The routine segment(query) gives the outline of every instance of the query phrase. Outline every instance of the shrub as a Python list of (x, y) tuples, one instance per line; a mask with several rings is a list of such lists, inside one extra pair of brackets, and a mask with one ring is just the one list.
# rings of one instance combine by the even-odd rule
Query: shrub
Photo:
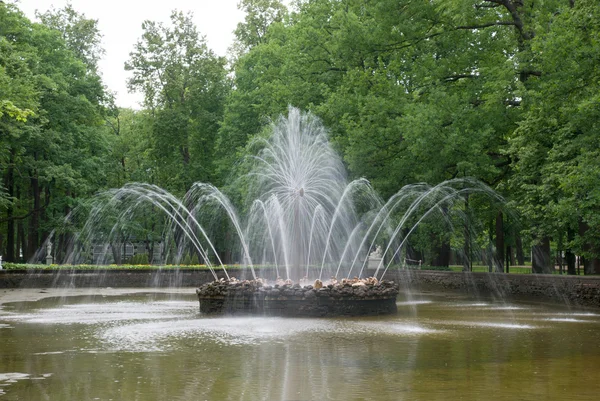
[(137, 254), (131, 257), (127, 262), (127, 264), (136, 265), (148, 265), (149, 263), (148, 255), (145, 253), (140, 253), (142, 254)]

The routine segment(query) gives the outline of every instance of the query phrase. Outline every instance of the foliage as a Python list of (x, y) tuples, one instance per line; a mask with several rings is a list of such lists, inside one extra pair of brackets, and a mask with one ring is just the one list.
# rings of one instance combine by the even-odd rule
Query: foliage
[[(330, 130), (330, 137), (347, 165), (350, 178), (366, 177), (385, 199), (405, 185), (424, 181), (434, 184), (456, 177), (475, 177), (508, 199), (504, 208), (474, 196), (465, 198), (463, 214), (473, 229), (462, 230), (460, 221), (451, 221), (456, 230), (450, 235), (442, 222), (428, 221), (414, 233), (411, 246), (430, 264), (440, 249), (452, 246), (454, 254), (484, 252), (487, 258), (515, 248), (528, 255), (527, 247), (549, 242), (554, 250), (571, 251), (600, 263), (600, 105), (600, 4), (594, 0), (550, 0), (531, 2), (516, 0), (435, 0), (429, 1), (299, 0), (288, 10), (280, 0), (242, 0), (238, 6), (247, 14), (235, 31), (236, 39), (229, 62), (211, 52), (189, 15), (174, 10), (168, 24), (147, 21), (125, 67), (132, 73), (128, 87), (145, 95), (143, 110), (117, 109), (99, 77), (98, 61), (103, 53), (98, 25), (69, 6), (39, 14), (41, 23), (30, 22), (15, 5), (0, 3), (0, 248), (8, 260), (16, 260), (20, 250), (27, 259), (73, 208), (100, 190), (135, 181), (159, 185), (181, 195), (196, 181), (211, 182), (223, 189), (241, 209), (248, 190), (246, 156), (253, 153), (252, 138), (267, 134), (269, 123), (291, 105), (316, 113)], [(151, 242), (158, 240), (165, 225), (149, 210), (136, 223), (124, 222), (123, 232)], [(213, 220), (218, 250), (231, 251), (226, 221)]]
[[(53, 11), (44, 15), (44, 19), (53, 19), (51, 26), (29, 22), (14, 5), (1, 3), (0, 8), (0, 89), (2, 110), (0, 118), (0, 170), (3, 180), (0, 196), (0, 223), (3, 235), (1, 241), (5, 260), (15, 260), (21, 251), (26, 260), (33, 255), (43, 239), (64, 217), (79, 200), (91, 195), (104, 184), (107, 150), (110, 141), (103, 127), (103, 121), (110, 98), (106, 94), (99, 75), (72, 46), (74, 42), (67, 43), (62, 35), (69, 27), (62, 25), (64, 19), (54, 17)], [(78, 43), (96, 40), (98, 33), (95, 22), (70, 10), (71, 23), (85, 25), (87, 32)]]
[[(510, 139), (515, 175), (510, 184), (524, 216), (532, 223), (528, 230), (532, 237), (540, 238), (546, 235), (557, 239), (567, 231), (579, 232), (570, 246), (589, 257), (600, 255), (600, 222), (597, 211), (600, 207), (600, 152), (600, 122), (600, 74), (597, 67), (600, 48), (600, 8), (596, 1), (578, 0), (572, 8), (563, 7), (554, 17), (548, 28), (537, 36), (532, 46), (537, 55), (535, 64), (544, 74), (532, 84), (527, 93), (526, 115)], [(579, 230), (582, 225), (588, 229)]]
[[(22, 263), (2, 262), (2, 270), (63, 270), (67, 271), (74, 270), (147, 270), (174, 269), (185, 269), (206, 270), (210, 269), (205, 265), (198, 264), (194, 265), (159, 265), (125, 264), (118, 265), (114, 264), (108, 265), (94, 265), (82, 264), (78, 265), (58, 264), (44, 265), (46, 264), (28, 264)], [(235, 272), (246, 268), (234, 265), (226, 265), (223, 267), (229, 271)], [(263, 266), (255, 266), (256, 270)], [(265, 268), (269, 268), (271, 266), (265, 266)]]
[(61, 32), (64, 41), (69, 49), (92, 70), (96, 70), (98, 66), (98, 62), (105, 52), (101, 45), (101, 40), (102, 36), (98, 28), (98, 21), (85, 18), (83, 14), (78, 13), (68, 2), (64, 9), (52, 9), (44, 13), (36, 13), (38, 17), (44, 25), (50, 28)]
[(147, 265), (149, 264), (148, 259), (148, 254), (144, 253), (140, 253), (133, 256), (127, 261), (126, 260), (126, 264), (135, 265)]
[(184, 192), (197, 180), (210, 181), (213, 176), (213, 152), (216, 133), (222, 117), (224, 100), (229, 88), (225, 67), (226, 61), (209, 50), (204, 39), (193, 24), (191, 15), (174, 11), (171, 15), (171, 26), (151, 21), (145, 21), (142, 26), (144, 32), (125, 66), (126, 70), (132, 71), (132, 78), (127, 82), (130, 90), (143, 92), (145, 100), (144, 104), (151, 113), (150, 144), (156, 183), (169, 189)]

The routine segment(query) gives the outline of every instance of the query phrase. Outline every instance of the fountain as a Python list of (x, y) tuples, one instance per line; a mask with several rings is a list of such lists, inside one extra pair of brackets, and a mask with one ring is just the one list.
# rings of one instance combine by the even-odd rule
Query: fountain
[[(528, 285), (520, 275), (484, 275), (497, 283), (519, 282), (502, 288), (511, 290), (531, 286), (537, 296), (547, 291), (580, 296), (575, 287), (587, 288), (592, 310), (578, 310), (568, 301), (564, 305), (512, 303), (490, 291), (466, 295), (432, 292), (398, 292), (398, 284), (386, 280), (386, 270), (399, 260), (411, 234), (430, 219), (456, 226), (453, 214), (463, 210), (462, 195), (479, 192), (494, 196), (484, 185), (467, 180), (453, 180), (431, 187), (421, 183), (405, 187), (385, 202), (377, 198), (364, 179), (347, 183), (339, 157), (332, 151), (316, 118), (291, 109), (288, 118), (277, 121), (272, 138), (256, 140), (252, 166), (248, 175), (249, 200), (237, 210), (223, 193), (209, 184), (196, 184), (182, 200), (160, 188), (145, 184), (132, 184), (103, 194), (89, 210), (65, 260), (72, 263), (88, 260), (90, 246), (101, 247), (109, 258), (113, 242), (120, 243), (128, 230), (138, 230), (144, 217), (154, 223), (164, 216), (167, 224), (160, 228), (164, 260), (175, 259), (188, 249), (197, 253), (212, 275), (213, 282), (200, 287), (197, 296), (185, 288), (102, 288), (51, 283), (0, 292), (0, 342), (3, 346), (0, 395), (13, 399), (284, 399), (461, 399), (473, 401), (494, 397), (498, 399), (596, 399), (599, 390), (596, 378), (600, 364), (598, 296), (598, 279), (575, 277), (560, 277), (565, 286), (552, 288), (553, 276), (528, 275)], [(235, 234), (224, 238), (237, 247), (237, 257), (246, 268), (235, 275), (223, 266), (218, 234), (211, 230), (211, 220), (224, 230), (220, 212)], [(52, 255), (64, 262), (59, 250), (67, 235), (60, 232), (41, 257)], [(317, 319), (313, 316), (382, 315), (364, 319)], [(472, 280), (475, 273), (453, 273), (449, 283), (460, 288), (463, 275)], [(227, 317), (210, 315), (236, 312), (278, 316)], [(291, 150), (286, 141), (312, 143), (319, 145)], [(304, 180), (295, 181), (292, 166), (297, 166)], [(198, 315), (197, 298), (204, 313)]]
[[(407, 239), (423, 220), (436, 219), (449, 226), (464, 209), (454, 204), (463, 201), (466, 195), (479, 192), (498, 198), (488, 187), (474, 180), (456, 179), (433, 186), (418, 184), (405, 186), (384, 203), (366, 179), (348, 180), (341, 158), (329, 144), (326, 131), (317, 117), (290, 107), (287, 117), (281, 117), (272, 124), (270, 137), (260, 136), (248, 145), (254, 152), (244, 162), (250, 168), (238, 181), (247, 198), (240, 212), (222, 191), (210, 184), (196, 182), (182, 199), (155, 185), (134, 183), (105, 193), (96, 200), (82, 229), (77, 236), (70, 262), (94, 244), (103, 243), (107, 255), (109, 245), (120, 238), (126, 226), (132, 226), (138, 217), (165, 215), (164, 242), (166, 251), (173, 253), (164, 257), (179, 259), (185, 250), (196, 254), (216, 280), (197, 289), (202, 312), (237, 312), (282, 315), (305, 315), (312, 316), (382, 314), (394, 313), (398, 285), (383, 279), (388, 268), (399, 261)], [(214, 241), (228, 226), (232, 228), (234, 240), (228, 240), (248, 273), (245, 277), (231, 278)], [(215, 221), (221, 221), (215, 233), (209, 229)], [(144, 211), (143, 206), (151, 206), (152, 212)]]

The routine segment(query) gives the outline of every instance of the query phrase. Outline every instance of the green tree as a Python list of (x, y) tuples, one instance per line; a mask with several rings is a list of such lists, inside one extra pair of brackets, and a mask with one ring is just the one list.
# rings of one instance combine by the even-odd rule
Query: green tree
[[(281, 113), (284, 103), (311, 109), (324, 119), (353, 176), (365, 176), (387, 197), (404, 185), (416, 181), (426, 181), (434, 184), (454, 177), (475, 177), (502, 191), (506, 191), (506, 183), (512, 172), (508, 141), (522, 119), (525, 97), (539, 75), (531, 46), (537, 32), (544, 29), (562, 4), (559, 0), (526, 5), (517, 0), (465, 0), (401, 3), (386, 0), (377, 2), (316, 0), (308, 2), (298, 2), (296, 11), (280, 22), (272, 22), (235, 63), (235, 89), (228, 101), (219, 143), (232, 144), (238, 149), (271, 117)], [(495, 208), (483, 208), (477, 213), (495, 225), (488, 234), (495, 239), (500, 269), (505, 245), (505, 217)]]
[(533, 40), (532, 48), (536, 55), (535, 67), (539, 72), (539, 77), (525, 95), (527, 113), (511, 140), (510, 151), (514, 159), (515, 175), (511, 185), (523, 215), (528, 219), (530, 235), (535, 239), (550, 236), (556, 243), (565, 242), (570, 274), (575, 274), (573, 252), (584, 255), (586, 259), (586, 273), (600, 274), (600, 222), (597, 211), (600, 206), (600, 194), (597, 183), (600, 178), (599, 106), (600, 98), (598, 94), (600, 78), (597, 66), (597, 56), (600, 49), (597, 38), (600, 33), (600, 8), (596, 1), (579, 0), (570, 4), (565, 2), (546, 27)]
[(99, 30), (97, 20), (85, 18), (85, 15), (79, 13), (73, 8), (71, 4), (67, 4), (63, 9), (53, 9), (49, 10), (44, 13), (36, 13), (36, 15), (41, 21), (45, 25), (50, 28), (61, 32), (63, 39), (70, 50), (92, 70), (97, 70), (98, 62), (105, 52), (101, 45), (102, 36)]
[(150, 112), (146, 110), (119, 109), (116, 115), (107, 118), (107, 125), (113, 137), (111, 149), (111, 157), (108, 187), (114, 188), (122, 186), (128, 182), (140, 182), (155, 183), (156, 165), (154, 157), (155, 152), (152, 146), (152, 138), (153, 120)]
[(3, 116), (0, 129), (2, 168), (6, 196), (0, 220), (4, 237), (3, 246), (7, 260), (15, 260), (21, 251), (25, 259), (32, 257), (42, 241), (72, 207), (76, 197), (90, 195), (105, 183), (104, 172), (107, 140), (103, 134), (102, 123), (106, 98), (100, 77), (75, 53), (69, 47), (58, 30), (28, 21), (15, 6), (0, 4), (0, 34), (2, 67), (0, 79), (7, 87), (6, 99), (22, 110), (30, 110), (34, 113), (24, 122)]
[(212, 177), (215, 136), (222, 117), (224, 100), (230, 88), (225, 69), (225, 59), (218, 57), (207, 48), (205, 39), (198, 32), (190, 15), (174, 11), (171, 15), (171, 26), (166, 26), (158, 22), (147, 21), (143, 23), (144, 34), (137, 44), (125, 66), (126, 70), (132, 71), (132, 78), (127, 82), (130, 90), (143, 92), (145, 99), (144, 103), (152, 115), (152, 147), (157, 165), (156, 183), (173, 190), (184, 191), (196, 180), (210, 181)]

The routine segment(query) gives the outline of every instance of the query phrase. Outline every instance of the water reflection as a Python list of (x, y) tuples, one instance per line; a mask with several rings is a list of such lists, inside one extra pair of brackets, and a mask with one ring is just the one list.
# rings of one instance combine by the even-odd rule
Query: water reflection
[[(184, 400), (360, 400), (537, 399), (560, 400), (566, 399), (595, 400), (599, 386), (596, 379), (600, 363), (600, 316), (594, 312), (559, 310), (553, 307), (464, 302), (432, 296), (399, 302), (399, 315), (378, 318), (346, 319), (299, 319), (244, 317), (203, 317), (198, 314), (197, 302), (191, 297), (174, 298), (143, 294), (128, 297), (80, 298), (5, 305), (0, 311), (0, 399), (11, 400), (63, 399)], [(2, 380), (3, 375), (22, 374), (18, 380)]]

